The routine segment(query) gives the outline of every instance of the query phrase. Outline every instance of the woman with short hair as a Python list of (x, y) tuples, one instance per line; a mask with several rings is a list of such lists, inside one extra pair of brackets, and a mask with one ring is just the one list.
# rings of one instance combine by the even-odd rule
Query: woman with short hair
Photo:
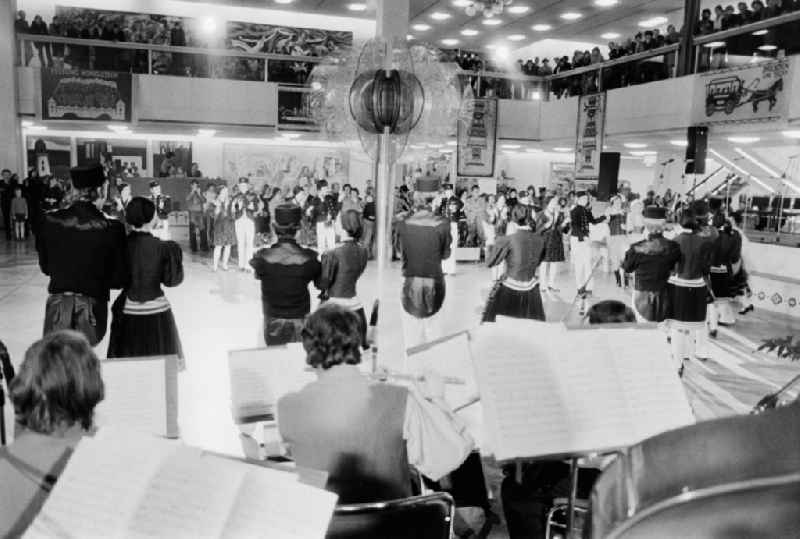
[(29, 348), (17, 374), (9, 385), (9, 395), (16, 414), (17, 434), (15, 441), (5, 448), (0, 448), (0, 537), (20, 537), (37, 515), (79, 441), (93, 428), (94, 409), (104, 397), (104, 387), (98, 359), (89, 343), (82, 334), (68, 329), (50, 333)]

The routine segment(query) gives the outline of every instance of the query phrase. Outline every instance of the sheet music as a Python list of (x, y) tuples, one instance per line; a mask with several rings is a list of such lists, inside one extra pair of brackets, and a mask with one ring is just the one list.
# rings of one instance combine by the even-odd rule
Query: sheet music
[(693, 422), (691, 411), (677, 376), (672, 368), (664, 334), (656, 329), (604, 329), (568, 330), (561, 325), (530, 321), (507, 322), (499, 319), (497, 323), (483, 325), (473, 332), (472, 348), (486, 419), (486, 427), (490, 431), (496, 458), (500, 460), (568, 453), (582, 453), (634, 444), (649, 436)]
[(233, 539), (267, 537), (279, 537), (283, 539), (305, 539), (324, 538), (338, 497), (332, 493), (300, 483), (296, 475), (256, 466), (251, 466), (239, 489), (234, 505), (221, 536)]
[(229, 364), (232, 410), (235, 420), (239, 421), (275, 413), (275, 406), (279, 398), (290, 392), (298, 390), (316, 378), (312, 372), (306, 372), (305, 352), (299, 343), (292, 343), (284, 347), (271, 347), (259, 349), (229, 351)]
[[(124, 427), (136, 431), (170, 437), (177, 437), (177, 366), (173, 357), (150, 357), (137, 359), (106, 360), (101, 362), (102, 376), (105, 387), (105, 399), (98, 404), (95, 413), (95, 421), (98, 426)], [(171, 370), (173, 376), (166, 376)]]
[(140, 501), (144, 496), (149, 481), (157, 472), (161, 464), (176, 448), (176, 443), (149, 437), (118, 436), (114, 435), (102, 437), (98, 434), (98, 439), (84, 438), (78, 445), (44, 506), (24, 537), (32, 539), (59, 537), (90, 538), (94, 537), (119, 538), (127, 536), (126, 529)]

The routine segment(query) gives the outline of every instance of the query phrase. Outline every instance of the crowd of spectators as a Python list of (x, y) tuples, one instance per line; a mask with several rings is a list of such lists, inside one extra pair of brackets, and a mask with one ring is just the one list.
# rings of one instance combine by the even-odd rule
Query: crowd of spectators
[(705, 35), (775, 17), (783, 14), (800, 10), (800, 0), (767, 0), (766, 5), (760, 0), (755, 0), (749, 5), (745, 2), (739, 2), (735, 9), (732, 3), (725, 7), (721, 5), (715, 6), (713, 12), (709, 9), (702, 9), (701, 16), (696, 27), (696, 35)]

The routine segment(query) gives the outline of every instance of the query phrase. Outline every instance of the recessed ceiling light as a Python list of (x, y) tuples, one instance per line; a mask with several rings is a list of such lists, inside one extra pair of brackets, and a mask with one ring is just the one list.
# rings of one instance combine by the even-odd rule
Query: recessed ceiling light
[(367, 7), (365, 3), (351, 3), (347, 5), (347, 9), (351, 11), (364, 11), (368, 8)]
[(502, 24), (504, 22), (500, 19), (494, 18), (486, 18), (482, 20), (482, 24), (490, 26), (493, 26)]
[(517, 144), (503, 144), (502, 143), (501, 148), (505, 149), (509, 149), (514, 150), (512, 149), (517, 149), (521, 148), (521, 145)]
[(706, 43), (705, 42), (704, 47), (709, 48), (718, 48), (723, 47), (727, 44), (723, 41), (714, 41), (712, 42)]
[(650, 28), (664, 24), (669, 20), (663, 16), (656, 16), (649, 19), (646, 19), (638, 22), (638, 26), (645, 28)]
[(430, 17), (435, 20), (440, 21), (448, 19), (451, 17), (451, 13), (437, 11), (430, 14)]
[(448, 146), (457, 146), (457, 141), (447, 141), (446, 144)]
[(478, 31), (474, 29), (468, 29), (470, 28), (461, 30), (461, 35), (466, 36), (474, 36), (479, 34), (479, 31)]
[(291, 132), (287, 132), (285, 133), (281, 133), (280, 136), (287, 139), (296, 139), (302, 136), (302, 134), (301, 133)]
[(616, 5), (618, 2), (618, 0), (594, 0), (594, 4), (599, 7), (610, 7)]
[(451, 4), (455, 7), (459, 7), (463, 8), (464, 7), (468, 7), (472, 2), (472, 0), (453, 0)]
[(30, 120), (22, 120), (21, 122), (21, 126), (25, 128), (32, 127), (34, 124), (34, 122)]
[(514, 14), (523, 14), (529, 11), (530, 10), (529, 6), (517, 5), (519, 6), (512, 6), (507, 8), (507, 12)]
[(531, 27), (534, 31), (541, 32), (543, 32), (548, 31), (552, 29), (552, 26), (548, 24), (536, 24)]
[(564, 147), (554, 147), (553, 150), (557, 152), (572, 152), (573, 150), (572, 148)]
[(217, 130), (213, 129), (198, 129), (198, 133), (197, 131), (198, 136), (203, 137), (211, 137), (215, 135)]
[(416, 39), (414, 38), (416, 37), (411, 34), (407, 34), (406, 39), (410, 41), (411, 40)]
[(576, 20), (582, 17), (582, 14), (575, 12), (565, 12), (560, 15), (561, 18), (565, 20)]
[(439, 148), (438, 152), (439, 151), (441, 153), (452, 153), (452, 148)]
[(657, 153), (656, 151), (650, 150), (641, 150), (637, 151), (631, 151), (630, 154), (634, 156), (641, 157), (645, 156), (656, 155)]
[(275, 0), (275, 3), (280, 4), (289, 4), (293, 2), (295, 0)]
[(731, 136), (726, 139), (730, 142), (741, 144), (746, 144), (758, 142), (760, 139), (760, 137), (750, 136)]
[(620, 37), (620, 34), (615, 32), (608, 32), (601, 35), (602, 40), (603, 39), (610, 40), (616, 39)]
[(30, 131), (45, 131), (48, 129), (47, 126), (39, 125), (32, 125), (27, 128)]
[(459, 42), (459, 40), (454, 38), (446, 38), (441, 40), (441, 43), (445, 45), (450, 46), (457, 45)]
[(762, 29), (760, 30), (759, 30), (752, 32), (752, 35), (757, 36), (765, 35), (770, 31), (766, 29)]
[(800, 130), (788, 130), (782, 132), (783, 136), (787, 137), (788, 138), (800, 139)]
[(526, 36), (522, 34), (512, 34), (507, 37), (508, 40), (513, 41), (520, 41), (525, 40)]
[(635, 149), (646, 148), (648, 144), (642, 143), (624, 143), (623, 146), (630, 149)]
[(679, 147), (687, 147), (689, 143), (685, 140), (679, 139), (674, 139), (676, 140), (671, 140), (669, 141), (671, 145)]
[(430, 25), (423, 23), (419, 23), (412, 25), (412, 29), (416, 31), (426, 31), (430, 29)]
[(760, 46), (759, 45), (758, 49), (764, 51), (770, 51), (775, 50), (779, 47), (773, 44), (765, 44)]
[(109, 129), (116, 132), (126, 132), (130, 130), (129, 126), (125, 125), (120, 125), (110, 124), (112, 125), (108, 125), (108, 129)]

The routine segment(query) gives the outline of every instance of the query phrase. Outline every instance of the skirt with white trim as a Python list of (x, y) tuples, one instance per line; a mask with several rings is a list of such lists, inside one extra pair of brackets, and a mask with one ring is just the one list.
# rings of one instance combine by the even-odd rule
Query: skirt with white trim
[(545, 321), (545, 314), (538, 282), (527, 290), (521, 290), (516, 287), (510, 287), (503, 281), (499, 280), (495, 284), (489, 295), (482, 319), (483, 322), (495, 322), (497, 315), (517, 318), (530, 319)]
[(112, 306), (112, 320), (109, 341), (108, 357), (112, 358), (177, 355), (181, 360), (179, 365), (183, 366), (183, 355), (181, 342), (173, 314), (170, 308), (151, 314), (129, 314), (125, 308), (125, 295), (124, 291)]
[(666, 319), (671, 321), (675, 327), (697, 328), (705, 326), (706, 316), (706, 312), (708, 301), (708, 291), (706, 287), (692, 287), (680, 286), (673, 283), (668, 283), (669, 301), (669, 313)]

